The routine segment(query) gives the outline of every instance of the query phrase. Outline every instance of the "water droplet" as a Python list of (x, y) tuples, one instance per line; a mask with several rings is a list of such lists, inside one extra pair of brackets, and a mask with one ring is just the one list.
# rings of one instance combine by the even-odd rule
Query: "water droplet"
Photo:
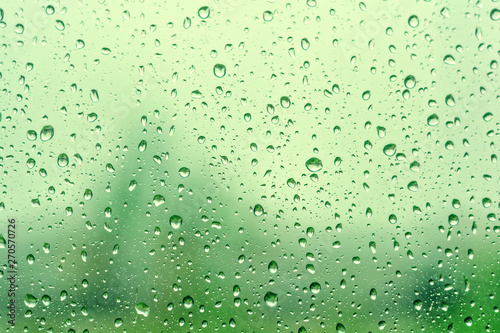
[[(46, 14), (49, 15), (53, 15), (55, 12), (55, 10), (53, 6), (52, 5), (48, 5), (45, 10)], [(0, 19), (1, 21), (1, 17)]]
[(450, 214), (448, 218), (448, 223), (449, 221), (450, 226), (455, 226), (459, 223), (459, 219), (457, 215), (453, 214)]
[(253, 209), (254, 215), (259, 217), (259, 216), (263, 215), (264, 211), (264, 209), (262, 205), (258, 204), (256, 204)]
[(427, 119), (427, 124), (430, 126), (435, 126), (439, 124), (439, 117), (435, 114), (431, 114)]
[(414, 76), (413, 75), (409, 75), (405, 78), (404, 83), (404, 85), (409, 89), (410, 89), (414, 88), (416, 84), (416, 80)]
[(289, 108), (291, 104), (289, 97), (285, 96), (283, 96), (282, 98), (281, 96), (280, 103), (283, 108)]
[(37, 139), (37, 135), (36, 131), (32, 130), (28, 130), (27, 132), (27, 136), (28, 140), (33, 141), (35, 141)]
[(87, 200), (91, 200), (93, 196), (93, 194), (91, 190), (90, 189), (86, 189), (84, 193), (84, 199)]
[(318, 294), (321, 290), (321, 285), (317, 282), (313, 282), (310, 286), (310, 291), (315, 294)]
[(219, 78), (221, 78), (225, 76), (226, 74), (226, 69), (225, 65), (221, 64), (216, 64), (213, 69), (214, 75)]
[(200, 18), (205, 19), (209, 17), (210, 15), (210, 10), (208, 6), (203, 6), (198, 10), (198, 14)]
[(27, 257), (27, 261), (29, 265), (30, 263), (30, 265), (34, 263), (35, 261), (35, 257), (31, 254), (30, 253)]
[(307, 0), (307, 5), (310, 7), (315, 7), (317, 4), (316, 0)]
[(387, 144), (383, 149), (383, 153), (387, 156), (393, 156), (396, 152), (397, 148), (396, 144)]
[(45, 142), (50, 140), (53, 137), (54, 133), (54, 129), (51, 125), (47, 125), (43, 127), (40, 133), (40, 137), (41, 141)]
[(314, 157), (307, 160), (305, 164), (308, 170), (312, 172), (317, 172), (321, 170), (323, 166), (321, 160), (317, 158)]
[(415, 192), (418, 190), (418, 183), (415, 181), (411, 181), (407, 186), (407, 187), (410, 191)]
[(115, 327), (119, 327), (123, 324), (123, 320), (120, 318), (116, 318), (114, 322)]
[(187, 17), (184, 19), (183, 26), (186, 30), (187, 29), (191, 26), (191, 19), (188, 17)]
[(412, 28), (416, 28), (419, 24), (419, 20), (417, 16), (415, 15), (411, 15), (413, 16), (410, 16), (408, 20), (408, 23)]
[(336, 329), (337, 333), (346, 333), (346, 329), (344, 325), (340, 323), (339, 322), (336, 326)]
[(414, 308), (418, 311), (420, 311), (422, 309), (423, 303), (421, 300), (416, 300), (412, 303), (414, 304)]
[(153, 198), (153, 202), (156, 207), (157, 207), (165, 203), (165, 197), (161, 195), (155, 195)]
[(366, 101), (370, 99), (371, 95), (371, 93), (368, 89), (367, 91), (363, 92), (362, 97), (362, 99)]
[(376, 289), (373, 288), (371, 289), (369, 294), (371, 299), (374, 300), (376, 300), (377, 297), (377, 293)]
[(187, 178), (190, 174), (190, 169), (186, 167), (181, 167), (179, 170), (179, 175), (184, 178)]
[(181, 227), (183, 220), (179, 215), (172, 215), (169, 220), (169, 222), (172, 228), (174, 229), (178, 229)]
[(98, 91), (94, 89), (92, 89), (90, 93), (90, 97), (93, 102), (96, 103), (100, 100), (99, 99)]
[(139, 153), (140, 152), (144, 152), (146, 150), (147, 146), (147, 141), (145, 140), (141, 140), (141, 141), (138, 146)]
[(83, 40), (79, 39), (76, 41), (76, 45), (77, 49), (81, 49), (85, 47), (85, 42)]
[(65, 30), (65, 26), (64, 22), (60, 20), (56, 20), (55, 25), (56, 29), (60, 31), (61, 31)]
[(455, 64), (455, 60), (453, 56), (451, 55), (447, 55), (443, 58), (443, 62), (449, 65), (453, 65)]
[(493, 21), (497, 21), (500, 20), (500, 10), (496, 8), (493, 8), (490, 13), (490, 17)]
[(308, 50), (308, 49), (310, 46), (310, 42), (305, 38), (304, 37), (301, 41), (301, 46), (303, 50)]
[(269, 307), (273, 307), (277, 305), (278, 299), (278, 295), (272, 292), (267, 292), (264, 297), (264, 299), (266, 303)]
[(34, 296), (31, 294), (26, 294), (24, 298), (24, 302), (26, 306), (30, 308), (34, 308), (37, 304), (38, 303), (38, 299)]
[(268, 269), (271, 274), (275, 274), (278, 270), (278, 266), (276, 262), (276, 260), (275, 262), (274, 260), (270, 262), (268, 266)]
[(192, 90), (191, 97), (194, 99), (201, 99), (202, 95), (202, 93), (198, 90), (194, 90), (193, 92)]
[(58, 156), (57, 163), (60, 167), (66, 167), (69, 163), (69, 159), (67, 155), (68, 154), (63, 153)]
[(142, 315), (145, 317), (148, 317), (150, 311), (150, 307), (146, 304), (142, 302), (135, 304), (135, 309), (137, 313), (137, 314)]
[(18, 34), (22, 34), (24, 31), (24, 26), (21, 24), (16, 24), (14, 28), (14, 31)]
[(447, 106), (451, 107), (455, 106), (455, 102), (454, 97), (450, 94), (445, 97), (445, 101), (446, 105), (449, 105)]
[(272, 20), (274, 16), (272, 12), (270, 11), (265, 11), (263, 14), (263, 20), (267, 22), (273, 21)]
[(186, 309), (188, 309), (192, 307), (194, 303), (194, 301), (192, 297), (191, 296), (187, 296), (183, 298), (183, 304)]
[(397, 218), (395, 214), (391, 214), (389, 217), (389, 221), (392, 225), (393, 224), (397, 223)]
[(469, 316), (470, 317), (466, 317), (464, 321), (465, 324), (470, 327), (470, 325), (471, 327), (473, 323), (473, 319)]

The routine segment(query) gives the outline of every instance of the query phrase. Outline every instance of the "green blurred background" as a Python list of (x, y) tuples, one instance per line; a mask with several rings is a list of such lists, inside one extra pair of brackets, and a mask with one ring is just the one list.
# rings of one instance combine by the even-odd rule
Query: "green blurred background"
[[(17, 219), (18, 282), (16, 327), (8, 327), (5, 306), (0, 313), (6, 332), (434, 332), (499, 332), (499, 232), (498, 111), (499, 5), (494, 1), (325, 1), (237, 0), (197, 1), (10, 1), (0, 4), (0, 119), (1, 217)], [(7, 304), (7, 222), (0, 230), (2, 261), (0, 299)], [(318, 158), (322, 165), (307, 168), (306, 161)], [(170, 223), (172, 215), (182, 217), (182, 224)]]

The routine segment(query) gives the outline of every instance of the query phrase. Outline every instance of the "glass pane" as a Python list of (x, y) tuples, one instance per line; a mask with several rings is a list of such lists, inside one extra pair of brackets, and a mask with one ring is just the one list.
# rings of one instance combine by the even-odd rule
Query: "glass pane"
[(2, 174), (0, 249), (2, 254), (0, 287), (3, 303), (0, 320), (8, 332), (449, 332), (499, 332), (499, 199), (498, 142), (500, 4), (496, 1), (328, 1), (324, 0), (96, 1), (11, 1), (0, 3), (0, 167)]

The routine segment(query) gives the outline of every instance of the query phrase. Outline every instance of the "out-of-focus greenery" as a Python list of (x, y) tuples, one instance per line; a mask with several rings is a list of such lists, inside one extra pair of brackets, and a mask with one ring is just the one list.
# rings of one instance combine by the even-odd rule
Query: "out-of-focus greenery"
[[(165, 1), (30, 2), (10, 1), (0, 4), (0, 102), (2, 194), (1, 217), (17, 219), (18, 292), (16, 326), (7, 332), (377, 332), (498, 332), (500, 325), (498, 313), (499, 270), (498, 121), (498, 6), (495, 2), (473, 3), (445, 1), (254, 1), (232, 0), (171, 2)], [(2, 303), (7, 304), (6, 250), (4, 246), (0, 290)], [(42, 140), (42, 127), (53, 126), (54, 137)], [(321, 170), (305, 167), (311, 157), (321, 160)], [(183, 218), (180, 227), (169, 222), (174, 214)], [(5, 306), (0, 313), (3, 327), (8, 327)], [(24, 302), (26, 294), (37, 299), (36, 305)]]

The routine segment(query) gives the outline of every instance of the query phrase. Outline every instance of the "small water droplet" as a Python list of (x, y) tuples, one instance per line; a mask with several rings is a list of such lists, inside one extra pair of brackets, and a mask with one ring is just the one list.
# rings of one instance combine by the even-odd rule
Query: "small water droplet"
[(205, 19), (209, 17), (210, 15), (210, 10), (208, 6), (203, 6), (198, 10), (198, 14), (200, 18)]
[(413, 16), (410, 16), (408, 20), (408, 23), (412, 28), (416, 28), (419, 24), (419, 20), (417, 16), (415, 15), (411, 15)]
[(146, 150), (147, 146), (147, 141), (145, 140), (141, 140), (141, 141), (138, 146), (139, 153), (140, 152), (144, 152)]
[(268, 269), (271, 274), (275, 274), (278, 270), (278, 264), (274, 260), (270, 262), (268, 266)]
[(83, 40), (79, 39), (76, 41), (76, 45), (77, 49), (81, 49), (85, 47), (85, 42)]
[(500, 10), (496, 8), (493, 8), (490, 13), (490, 17), (493, 21), (497, 21), (500, 20)]
[(26, 306), (30, 308), (34, 308), (37, 304), (38, 303), (38, 299), (34, 296), (31, 294), (26, 294), (24, 298), (24, 302)]
[(221, 78), (225, 76), (226, 74), (226, 69), (225, 65), (221, 64), (216, 64), (213, 69), (214, 75), (219, 78)]
[(142, 315), (145, 317), (148, 317), (150, 311), (150, 307), (146, 304), (142, 302), (135, 304), (135, 307), (137, 314)]
[(181, 227), (183, 220), (179, 215), (172, 215), (169, 220), (169, 222), (172, 228), (174, 229), (178, 229)]
[(51, 125), (47, 125), (43, 127), (40, 133), (40, 137), (41, 141), (45, 142), (51, 140), (54, 134), (54, 129)]
[(90, 97), (93, 102), (96, 103), (99, 101), (99, 97), (98, 92), (96, 89), (92, 89), (90, 93)]
[(258, 204), (256, 204), (253, 209), (254, 215), (259, 217), (259, 216), (263, 215), (264, 211), (264, 209), (262, 205)]
[(291, 104), (291, 102), (289, 98), (290, 97), (284, 96), (282, 97), (281, 97), (280, 101), (280, 105), (284, 108), (289, 108)]
[(404, 85), (409, 89), (410, 89), (414, 88), (416, 84), (416, 80), (414, 76), (413, 75), (409, 75), (405, 78), (404, 83)]
[(263, 14), (263, 20), (267, 22), (273, 21), (272, 20), (274, 16), (272, 12), (270, 11), (265, 11)]
[(455, 226), (459, 223), (459, 219), (457, 215), (453, 214), (450, 214), (448, 218), (448, 223), (449, 221), (450, 226)]
[(27, 132), (27, 136), (28, 140), (33, 141), (35, 141), (37, 139), (37, 135), (36, 131), (32, 130), (28, 130)]
[(396, 152), (397, 148), (396, 144), (387, 144), (383, 149), (383, 153), (387, 156), (393, 156)]
[(430, 126), (435, 126), (439, 124), (439, 117), (435, 114), (431, 114), (427, 119), (427, 124)]
[(186, 167), (181, 167), (179, 170), (179, 175), (184, 178), (187, 178), (190, 174), (190, 169)]
[(363, 92), (362, 97), (362, 99), (366, 101), (370, 99), (371, 95), (371, 93), (368, 89), (367, 91)]
[(66, 167), (69, 163), (69, 159), (67, 155), (68, 154), (63, 153), (58, 156), (57, 163), (60, 167)]
[(266, 303), (269, 307), (274, 307), (277, 305), (278, 299), (278, 295), (272, 292), (267, 292), (264, 297), (264, 299)]
[(188, 309), (192, 307), (194, 303), (194, 299), (191, 296), (187, 296), (183, 298), (183, 304), (186, 309)]
[(312, 172), (317, 172), (321, 170), (323, 166), (321, 160), (317, 158), (314, 157), (307, 160), (305, 164), (308, 170)]

